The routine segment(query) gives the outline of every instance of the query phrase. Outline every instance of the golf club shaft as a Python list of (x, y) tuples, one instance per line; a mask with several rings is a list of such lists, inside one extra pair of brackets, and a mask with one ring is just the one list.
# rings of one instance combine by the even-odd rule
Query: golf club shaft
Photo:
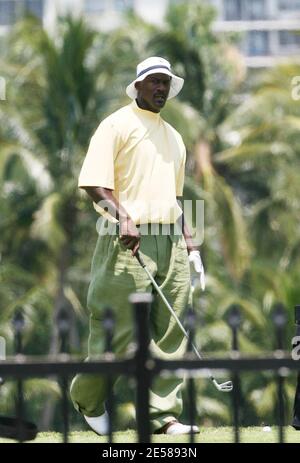
[[(175, 319), (178, 325), (183, 333), (187, 339), (189, 339), (189, 335), (180, 321), (174, 310), (171, 306), (167, 300), (150, 272), (146, 266), (139, 253), (137, 251), (136, 256), (136, 257), (140, 264), (143, 268), (149, 277), (153, 285), (157, 291), (164, 302), (166, 306)], [(197, 357), (201, 360), (203, 360), (203, 359), (195, 345), (192, 342), (191, 345)], [(210, 373), (210, 379), (215, 382), (215, 378)]]

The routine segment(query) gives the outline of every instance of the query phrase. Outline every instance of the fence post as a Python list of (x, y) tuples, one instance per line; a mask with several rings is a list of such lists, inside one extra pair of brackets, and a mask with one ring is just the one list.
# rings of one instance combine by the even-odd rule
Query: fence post
[(277, 304), (276, 304), (272, 313), (272, 317), (276, 330), (276, 349), (281, 350), (285, 349), (284, 348), (284, 329), (287, 321), (286, 312), (284, 307), (283, 304), (279, 303)]
[[(69, 347), (70, 318), (70, 315), (66, 307), (61, 307), (58, 312), (57, 317), (57, 323), (58, 331), (60, 339), (60, 353), (64, 354), (68, 353)], [(68, 442), (69, 425), (68, 404), (68, 398), (67, 394), (68, 388), (68, 378), (66, 375), (62, 375), (60, 379), (60, 386), (62, 394), (62, 404), (63, 426), (63, 439), (64, 443)]]
[[(276, 330), (276, 347), (279, 358), (283, 353), (283, 348), (284, 328), (286, 324), (287, 319), (284, 307), (281, 303), (275, 305), (272, 315), (273, 322), (275, 326)], [(278, 406), (278, 411), (279, 433), (279, 442), (282, 443), (284, 442), (284, 426), (285, 422), (284, 403), (284, 377), (282, 373), (284, 371), (280, 368), (277, 373), (277, 384)]]
[(137, 394), (136, 409), (137, 424), (139, 443), (150, 443), (150, 437), (149, 402), (149, 393), (151, 381), (149, 366), (149, 361), (150, 357), (149, 350), (149, 318), (151, 303), (153, 299), (152, 295), (149, 293), (137, 293), (130, 295), (129, 300), (134, 306), (135, 322), (136, 326), (137, 348), (135, 357), (136, 365)]
[(15, 314), (12, 322), (14, 331), (15, 355), (16, 354), (21, 354), (23, 346), (22, 343), (23, 340), (22, 337), (24, 329), (25, 323), (24, 317), (22, 309), (18, 309)]
[[(298, 370), (297, 377), (297, 383), (294, 402), (293, 414), (293, 418), (292, 425), (295, 429), (300, 431), (300, 370)], [(296, 305), (295, 308), (295, 315), (296, 333), (296, 337), (295, 342), (293, 345), (293, 349), (298, 348), (296, 347), (300, 345), (300, 305)], [(296, 360), (294, 361), (299, 361), (300, 359)]]
[[(23, 385), (23, 381), (20, 377), (17, 380), (17, 389), (16, 406), (17, 428), (17, 433), (16, 433), (18, 441), (21, 442), (23, 441), (23, 434), (22, 419), (24, 412), (24, 402)], [(14, 331), (15, 354), (21, 354), (23, 348), (22, 341), (23, 341), (22, 337), (24, 329), (25, 324), (24, 317), (22, 309), (18, 309), (15, 314), (12, 323)]]
[[(105, 332), (105, 354), (112, 354), (113, 350), (112, 343), (115, 323), (113, 311), (110, 307), (106, 307), (104, 314), (104, 318), (103, 325)], [(108, 442), (111, 443), (113, 442), (113, 423), (115, 407), (114, 405), (113, 386), (113, 381), (111, 375), (108, 375), (107, 380), (107, 395), (106, 408), (108, 415)]]
[[(233, 408), (233, 415), (235, 438), (235, 443), (239, 443), (240, 439), (239, 426), (239, 410), (241, 397), (240, 378), (240, 373), (235, 371), (232, 375), (232, 380), (234, 385), (233, 390), (232, 398)], [(233, 353), (238, 353), (239, 349), (238, 338), (238, 330), (240, 326), (242, 321), (240, 309), (237, 305), (233, 305), (229, 311), (227, 320), (230, 327), (232, 331), (232, 349)]]

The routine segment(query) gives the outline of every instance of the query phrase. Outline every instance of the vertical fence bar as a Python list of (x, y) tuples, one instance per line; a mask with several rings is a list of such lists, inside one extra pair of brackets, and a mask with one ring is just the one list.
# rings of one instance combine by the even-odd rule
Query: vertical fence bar
[(283, 395), (284, 393), (284, 377), (280, 374), (280, 370), (277, 376), (277, 384), (278, 404), (278, 412), (279, 432), (279, 441), (280, 443), (284, 443), (284, 426), (285, 422), (284, 403)]
[[(108, 415), (108, 442), (111, 443), (113, 442), (113, 426), (115, 406), (114, 402), (113, 387), (113, 378), (108, 374), (107, 381), (107, 395), (106, 408)], [(105, 335), (106, 336), (105, 343), (105, 354), (112, 354), (113, 349), (112, 344), (114, 329), (114, 323), (115, 325), (114, 317), (112, 309), (108, 307), (105, 309), (103, 327), (104, 325)]]
[(137, 347), (135, 359), (136, 363), (137, 396), (136, 411), (137, 420), (138, 438), (140, 443), (150, 443), (149, 399), (149, 393), (151, 380), (150, 373), (147, 363), (148, 363), (150, 358), (149, 349), (149, 318), (151, 303), (153, 299), (151, 294), (147, 293), (138, 293), (130, 295), (129, 300), (134, 307), (134, 311), (136, 327)]
[[(23, 381), (20, 377), (17, 380), (16, 412), (17, 422), (17, 439), (19, 442), (23, 442), (23, 437), (22, 420), (24, 412), (24, 404)], [(13, 319), (14, 336), (15, 350), (15, 354), (21, 354), (23, 349), (22, 341), (22, 337), (25, 323), (23, 313), (21, 309), (17, 310)]]
[[(278, 355), (283, 355), (284, 339), (284, 328), (286, 324), (287, 320), (285, 309), (282, 304), (279, 303), (275, 305), (272, 315), (273, 320), (276, 330), (276, 347)], [(282, 370), (279, 368), (276, 376), (277, 382), (278, 410), (278, 434), (279, 442), (283, 444), (284, 440), (285, 411), (284, 406), (284, 378)]]
[(300, 373), (298, 370), (297, 378), (297, 382), (295, 396), (294, 401), (293, 412), (293, 416), (292, 425), (296, 430), (300, 431)]
[[(194, 444), (195, 438), (193, 431), (192, 433), (192, 428), (195, 423), (195, 417), (196, 403), (195, 396), (196, 398), (195, 385), (194, 378), (190, 376), (188, 379), (187, 389), (189, 398), (188, 402), (189, 406), (189, 422), (191, 427), (190, 436), (190, 442)], [(195, 313), (190, 306), (188, 309), (186, 320), (186, 327), (189, 334), (187, 349), (188, 353), (194, 352), (192, 345), (194, 341), (195, 327), (196, 320)]]
[[(295, 311), (296, 336), (293, 339), (292, 349), (293, 348), (292, 356), (294, 360), (299, 362), (300, 358), (299, 354), (300, 350), (300, 305), (296, 305), (294, 309)], [(298, 370), (297, 378), (297, 382), (295, 396), (294, 400), (293, 415), (292, 425), (296, 430), (300, 430), (300, 371)]]
[(63, 421), (63, 441), (64, 443), (68, 443), (69, 426), (68, 403), (68, 398), (67, 394), (68, 388), (68, 378), (64, 375), (61, 380), (62, 397), (62, 401)]
[[(70, 317), (67, 309), (63, 307), (58, 311), (57, 321), (58, 329), (60, 340), (60, 353), (67, 353), (69, 350), (69, 343), (70, 321)], [(67, 393), (68, 389), (68, 378), (66, 375), (62, 375), (60, 379), (60, 386), (62, 394), (62, 403), (63, 431), (63, 442), (68, 444), (69, 424), (69, 420), (68, 397)]]
[[(239, 416), (240, 400), (241, 396), (240, 379), (240, 373), (235, 371), (232, 375), (232, 380), (234, 385), (233, 390), (232, 399), (233, 411), (234, 433), (234, 439), (235, 443), (240, 443), (240, 437), (239, 422), (240, 424)], [(239, 351), (238, 338), (238, 330), (241, 324), (241, 315), (239, 307), (237, 305), (233, 305), (229, 312), (227, 320), (230, 327), (232, 331), (232, 351), (237, 353)]]

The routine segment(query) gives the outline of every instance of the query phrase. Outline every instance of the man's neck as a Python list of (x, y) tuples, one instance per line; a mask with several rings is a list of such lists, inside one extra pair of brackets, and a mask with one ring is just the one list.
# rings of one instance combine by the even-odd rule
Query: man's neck
[(150, 106), (146, 101), (140, 98), (136, 98), (136, 100), (135, 100), (139, 108), (143, 109), (144, 110), (150, 111), (157, 114), (158, 113), (160, 113), (160, 110), (155, 110), (152, 108)]

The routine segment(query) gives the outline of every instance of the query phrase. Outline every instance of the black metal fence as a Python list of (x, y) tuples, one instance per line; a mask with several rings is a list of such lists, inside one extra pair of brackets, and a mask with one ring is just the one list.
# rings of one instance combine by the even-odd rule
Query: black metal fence
[[(109, 418), (108, 442), (113, 442), (113, 428), (115, 412), (115, 404), (112, 389), (112, 377), (122, 375), (136, 377), (136, 411), (138, 442), (151, 443), (151, 436), (149, 416), (149, 391), (151, 382), (156, 375), (165, 374), (186, 374), (188, 378), (187, 383), (189, 403), (189, 424), (195, 424), (196, 394), (195, 378), (200, 374), (203, 376), (207, 370), (227, 371), (233, 380), (234, 386), (231, 396), (233, 413), (234, 441), (240, 442), (240, 420), (241, 398), (240, 373), (247, 371), (273, 371), (277, 382), (278, 412), (278, 441), (282, 443), (285, 439), (284, 431), (287, 420), (285, 415), (284, 382), (287, 375), (292, 369), (298, 371), (298, 382), (295, 397), (293, 425), (295, 429), (300, 429), (300, 362), (283, 350), (283, 334), (286, 323), (284, 308), (280, 305), (275, 308), (273, 319), (276, 331), (277, 348), (272, 354), (263, 357), (245, 358), (239, 353), (238, 338), (238, 330), (242, 319), (237, 305), (232, 308), (227, 319), (232, 331), (232, 349), (227, 358), (196, 359), (192, 351), (195, 323), (194, 314), (189, 312), (187, 318), (187, 326), (190, 336), (188, 344), (188, 352), (184, 359), (168, 361), (151, 357), (149, 349), (149, 328), (148, 323), (151, 304), (151, 294), (135, 294), (131, 296), (136, 324), (136, 337), (137, 343), (134, 355), (116, 359), (111, 351), (114, 323), (112, 310), (107, 309), (104, 324), (106, 332), (106, 353), (98, 360), (88, 362), (78, 361), (67, 353), (69, 324), (67, 314), (62, 310), (57, 320), (61, 343), (61, 353), (54, 358), (48, 357), (27, 357), (22, 355), (22, 333), (24, 321), (21, 313), (17, 313), (14, 319), (16, 357), (0, 362), (0, 377), (15, 377), (17, 384), (16, 417), (13, 422), (0, 421), (0, 433), (4, 428), (4, 434), (22, 441), (34, 438), (36, 433), (33, 426), (23, 420), (24, 410), (23, 382), (25, 378), (32, 377), (59, 376), (62, 395), (63, 441), (68, 443), (69, 427), (69, 401), (68, 397), (69, 379), (77, 373), (96, 373), (104, 375), (107, 379), (108, 395), (106, 406)], [(295, 335), (300, 336), (300, 305), (295, 308), (297, 330)], [(193, 444), (195, 436), (191, 432), (189, 441)]]

